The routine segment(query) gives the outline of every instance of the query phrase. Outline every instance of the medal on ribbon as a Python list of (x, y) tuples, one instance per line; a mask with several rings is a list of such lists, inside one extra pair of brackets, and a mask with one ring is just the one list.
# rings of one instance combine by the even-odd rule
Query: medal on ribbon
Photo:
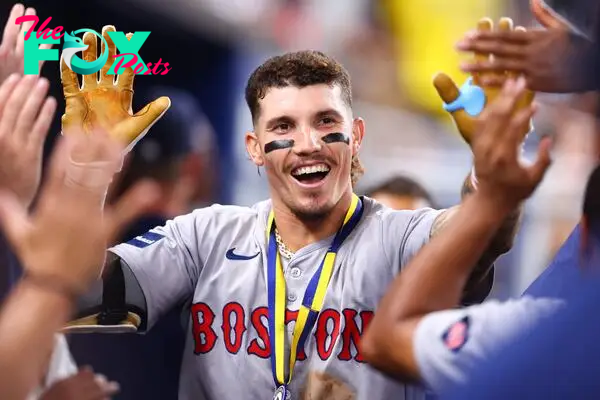
[(295, 325), (292, 338), (289, 361), (289, 372), (287, 377), (285, 371), (285, 333), (286, 289), (284, 273), (276, 243), (275, 232), (274, 211), (270, 212), (266, 230), (266, 236), (268, 252), (267, 257), (268, 304), (269, 332), (271, 347), (271, 366), (276, 389), (273, 399), (289, 400), (288, 386), (291, 381), (298, 351), (303, 348), (305, 342), (313, 328), (323, 304), (327, 288), (329, 284), (338, 250), (357, 225), (362, 215), (363, 209), (362, 201), (357, 195), (353, 194), (351, 204), (346, 213), (344, 221), (317, 270), (311, 279), (305, 292)]

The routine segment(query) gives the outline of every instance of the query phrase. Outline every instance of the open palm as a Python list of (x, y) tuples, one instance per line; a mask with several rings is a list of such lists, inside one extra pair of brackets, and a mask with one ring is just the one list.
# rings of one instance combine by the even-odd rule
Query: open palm
[[(115, 30), (114, 26), (104, 26), (102, 34), (108, 45), (108, 60), (101, 70), (99, 76), (95, 73), (83, 76), (83, 83), (80, 88), (77, 74), (70, 69), (62, 59), (61, 64), (61, 76), (66, 103), (65, 113), (62, 117), (62, 128), (63, 132), (82, 130), (86, 133), (91, 133), (96, 126), (108, 132), (112, 136), (127, 144), (126, 152), (130, 150), (164, 114), (170, 106), (170, 99), (166, 97), (161, 97), (147, 105), (141, 110), (134, 114), (132, 108), (133, 87), (134, 75), (133, 70), (130, 66), (120, 75), (106, 75), (115, 61), (116, 47), (107, 32)], [(88, 47), (83, 54), (84, 60), (88, 62), (96, 60), (97, 56), (97, 37), (90, 33), (85, 33), (83, 40)], [(133, 34), (129, 33), (126, 38), (131, 39)], [(107, 50), (102, 42), (102, 52)]]
[[(26, 8), (21, 4), (15, 4), (11, 11), (3, 31), (0, 46), (0, 83), (4, 82), (11, 74), (16, 73), (20, 75), (24, 75), (24, 35), (33, 25), (32, 21), (16, 24), (16, 20), (23, 15), (28, 16), (35, 16), (37, 11), (33, 8)], [(39, 49), (50, 49), (53, 44), (41, 44)], [(39, 69), (43, 66), (45, 60), (39, 60)]]

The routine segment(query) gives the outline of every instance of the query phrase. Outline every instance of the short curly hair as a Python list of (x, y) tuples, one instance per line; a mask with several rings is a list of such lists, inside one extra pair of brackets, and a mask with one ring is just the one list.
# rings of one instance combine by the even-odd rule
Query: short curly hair
[[(268, 59), (253, 72), (248, 81), (245, 92), (245, 97), (255, 126), (260, 114), (260, 100), (264, 99), (269, 89), (292, 86), (300, 88), (321, 84), (332, 86), (338, 85), (341, 89), (343, 101), (350, 107), (352, 106), (352, 95), (351, 80), (348, 72), (341, 64), (331, 57), (319, 51), (306, 50), (297, 52), (288, 53)], [(352, 161), (351, 175), (353, 187), (364, 171), (359, 159), (355, 156)]]

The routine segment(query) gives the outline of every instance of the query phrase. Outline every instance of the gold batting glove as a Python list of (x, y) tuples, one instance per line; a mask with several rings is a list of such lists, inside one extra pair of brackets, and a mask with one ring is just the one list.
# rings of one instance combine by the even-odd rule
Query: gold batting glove
[[(500, 85), (486, 86), (481, 83), (481, 78), (486, 75), (474, 73), (460, 89), (448, 75), (439, 72), (434, 78), (433, 83), (440, 97), (445, 103), (444, 107), (451, 115), (459, 132), (465, 141), (470, 144), (477, 127), (478, 116), (485, 111), (487, 106), (498, 96), (506, 79), (511, 78), (517, 79), (518, 75), (511, 71), (503, 71), (496, 82)], [(531, 104), (534, 98), (534, 92), (528, 91), (515, 108), (515, 112)], [(501, 18), (496, 29), (500, 31), (513, 31), (513, 21), (509, 18)], [(492, 20), (488, 18), (482, 18), (477, 25), (477, 31), (490, 31), (494, 29)], [(493, 55), (475, 52), (474, 56), (477, 61), (493, 59)], [(530, 120), (523, 128), (523, 139), (534, 128)], [(518, 27), (514, 30), (526, 30), (522, 27)]]
[[(115, 32), (115, 26), (103, 26), (102, 35), (108, 45), (108, 60), (99, 73), (95, 73), (83, 76), (83, 83), (80, 88), (77, 74), (68, 67), (63, 59), (60, 64), (61, 78), (66, 104), (65, 113), (62, 117), (62, 133), (72, 131), (82, 131), (90, 135), (98, 127), (107, 132), (113, 137), (125, 143), (126, 147), (124, 153), (129, 152), (133, 147), (165, 113), (172, 103), (168, 97), (161, 97), (148, 104), (134, 115), (132, 108), (133, 87), (134, 75), (133, 69), (129, 67), (120, 75), (106, 75), (115, 61), (116, 47), (107, 32)], [(83, 37), (83, 43), (89, 47), (83, 51), (83, 59), (87, 62), (97, 60), (97, 39), (94, 34), (86, 32)], [(130, 40), (133, 34), (129, 32), (126, 36)], [(102, 42), (102, 52), (106, 51)]]

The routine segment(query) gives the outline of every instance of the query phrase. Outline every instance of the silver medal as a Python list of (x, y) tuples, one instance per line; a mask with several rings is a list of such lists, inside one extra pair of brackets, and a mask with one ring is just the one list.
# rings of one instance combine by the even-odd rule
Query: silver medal
[(274, 393), (273, 400), (291, 400), (290, 393), (285, 386), (286, 385), (280, 385)]

